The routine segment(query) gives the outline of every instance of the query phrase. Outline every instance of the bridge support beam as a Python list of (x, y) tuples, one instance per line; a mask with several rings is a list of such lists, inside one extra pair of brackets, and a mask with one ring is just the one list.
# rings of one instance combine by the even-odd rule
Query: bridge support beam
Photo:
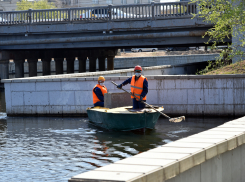
[(79, 73), (86, 72), (86, 64), (87, 56), (82, 56), (84, 57), (80, 57), (78, 58), (79, 62)]
[(0, 60), (0, 79), (9, 79), (9, 60)]
[(99, 64), (99, 71), (105, 71), (105, 58), (107, 57), (103, 56), (98, 58)]
[(74, 58), (66, 58), (67, 64), (67, 73), (69, 74), (70, 73), (74, 73)]
[(114, 70), (114, 57), (116, 56), (107, 56), (107, 70)]
[(43, 72), (43, 76), (48, 75), (52, 74), (51, 73), (50, 62), (51, 64), (51, 58), (45, 58), (43, 59), (42, 60), (42, 66)]
[(37, 65), (38, 59), (28, 59), (29, 73), (29, 77), (37, 76)]
[(97, 57), (89, 57), (89, 72), (96, 72), (96, 63)]
[(56, 74), (63, 74), (63, 64), (64, 58), (55, 58), (55, 66)]
[(23, 78), (24, 76), (24, 65), (25, 59), (22, 59), (18, 60), (14, 60), (15, 66), (15, 78)]

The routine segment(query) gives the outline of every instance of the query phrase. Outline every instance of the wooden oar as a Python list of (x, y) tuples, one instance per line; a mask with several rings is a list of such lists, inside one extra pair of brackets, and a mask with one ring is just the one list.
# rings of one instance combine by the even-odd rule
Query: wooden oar
[[(165, 117), (169, 119), (170, 122), (182, 122), (180, 121), (185, 120), (185, 116), (175, 117), (177, 118), (171, 118), (165, 114), (161, 112), (156, 109), (151, 105), (146, 103), (147, 102), (141, 101), (139, 102), (143, 103), (153, 109), (158, 112)], [(126, 90), (122, 88), (121, 89), (131, 95), (137, 100), (139, 99), (135, 97), (136, 96)], [(118, 85), (116, 83), (112, 81), (112, 83), (116, 86)]]

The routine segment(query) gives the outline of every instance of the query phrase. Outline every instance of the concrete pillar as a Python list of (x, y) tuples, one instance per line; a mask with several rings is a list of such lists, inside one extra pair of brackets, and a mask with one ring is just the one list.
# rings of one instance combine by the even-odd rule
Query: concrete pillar
[(23, 78), (24, 76), (24, 65), (25, 59), (20, 59), (22, 60), (14, 60), (15, 66), (15, 78)]
[(50, 62), (51, 64), (51, 58), (45, 58), (43, 59), (42, 60), (42, 65), (43, 75), (50, 75), (51, 73)]
[(74, 73), (74, 60), (76, 59), (72, 58), (66, 58), (67, 64), (67, 73), (69, 74), (70, 73)]
[(64, 58), (55, 58), (55, 64), (56, 74), (63, 74), (63, 64)]
[(116, 56), (107, 56), (107, 70), (114, 70), (114, 57)]
[(1, 60), (0, 63), (0, 79), (9, 79), (9, 60)]
[(99, 71), (105, 71), (105, 58), (107, 57), (100, 57), (98, 58), (99, 64)]
[(38, 59), (28, 59), (27, 62), (28, 60), (29, 73), (29, 77), (37, 76), (37, 65)]
[(79, 73), (84, 72), (86, 72), (86, 64), (87, 56), (83, 57), (80, 57), (78, 58), (79, 62)]
[(96, 63), (97, 57), (89, 57), (89, 72), (96, 72)]

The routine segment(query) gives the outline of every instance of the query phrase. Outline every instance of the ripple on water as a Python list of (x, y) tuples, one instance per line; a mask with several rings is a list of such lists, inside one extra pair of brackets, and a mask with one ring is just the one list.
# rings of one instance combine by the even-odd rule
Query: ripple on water
[(156, 125), (156, 129), (145, 133), (131, 132), (117, 132), (105, 130), (89, 125), (86, 118), (58, 118), (46, 117), (42, 118), (30, 117), (7, 117), (5, 113), (0, 113), (0, 171), (1, 181), (63, 181), (67, 182), (72, 176), (103, 166), (148, 150), (162, 145), (186, 136), (217, 126), (219, 124), (198, 124), (189, 120), (184, 123), (170, 123), (164, 119), (160, 119)]

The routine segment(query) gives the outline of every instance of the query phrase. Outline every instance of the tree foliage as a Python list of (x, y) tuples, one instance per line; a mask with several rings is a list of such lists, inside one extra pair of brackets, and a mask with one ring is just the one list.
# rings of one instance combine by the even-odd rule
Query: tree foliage
[(36, 9), (55, 9), (56, 7), (53, 3), (49, 3), (47, 0), (33, 1), (33, 2), (25, 0), (21, 0), (20, 2), (17, 2), (17, 6), (16, 10), (21, 10)]
[(226, 56), (228, 60), (234, 58), (234, 56), (239, 57), (245, 56), (245, 0), (192, 0), (192, 2), (196, 2), (200, 11), (194, 16), (198, 16), (204, 19), (204, 21), (209, 23), (214, 24), (214, 27), (208, 30), (204, 36), (209, 36), (210, 38), (208, 43), (213, 43), (212, 48), (215, 48), (219, 44), (225, 42), (227, 38), (233, 40), (238, 40), (239, 44), (234, 44), (228, 45), (228, 49), (222, 51), (219, 60)]

